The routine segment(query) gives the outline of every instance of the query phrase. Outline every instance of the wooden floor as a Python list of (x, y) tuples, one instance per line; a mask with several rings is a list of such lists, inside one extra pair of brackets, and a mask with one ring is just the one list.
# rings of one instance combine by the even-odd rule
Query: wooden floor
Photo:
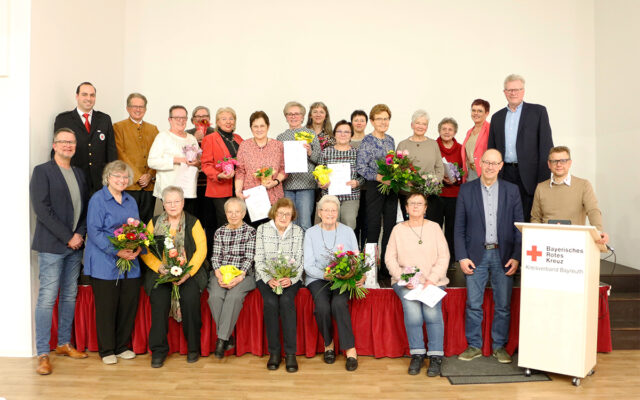
[(266, 359), (250, 355), (239, 357), (232, 356), (220, 361), (213, 357), (201, 358), (196, 364), (187, 364), (185, 356), (171, 355), (162, 369), (150, 369), (150, 355), (142, 355), (131, 361), (121, 361), (115, 366), (103, 365), (95, 352), (86, 360), (73, 360), (52, 355), (54, 374), (41, 377), (34, 372), (37, 360), (26, 358), (0, 358), (0, 397), (8, 400), (21, 399), (217, 399), (383, 399), (549, 399), (640, 399), (640, 351), (630, 350), (598, 355), (598, 364), (594, 375), (583, 380), (580, 387), (572, 387), (570, 377), (551, 374), (552, 381), (544, 382), (452, 386), (446, 378), (427, 378), (424, 372), (417, 376), (409, 376), (406, 371), (410, 359), (399, 359), (360, 357), (360, 367), (355, 373), (347, 373), (344, 368), (344, 359), (341, 355), (334, 365), (325, 365), (320, 356), (309, 359), (299, 356), (300, 372), (289, 375), (282, 366), (278, 371), (265, 370)]

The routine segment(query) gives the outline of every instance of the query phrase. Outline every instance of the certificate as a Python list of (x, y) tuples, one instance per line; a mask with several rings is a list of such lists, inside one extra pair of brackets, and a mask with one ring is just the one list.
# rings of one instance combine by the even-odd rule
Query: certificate
[(285, 173), (291, 173), (308, 172), (307, 155), (307, 151), (304, 147), (305, 141), (283, 141), (284, 149)]
[(433, 285), (429, 285), (423, 289), (423, 285), (419, 285), (403, 296), (406, 300), (417, 300), (433, 308), (446, 294), (446, 292), (437, 286)]
[(175, 179), (173, 184), (183, 189), (185, 198), (197, 198), (196, 187), (196, 181), (198, 172), (198, 168), (194, 166), (190, 166), (186, 164), (182, 163), (177, 167), (176, 172)]
[(267, 218), (271, 206), (267, 192), (265, 187), (261, 185), (257, 186), (243, 191), (243, 195), (248, 196), (245, 201), (251, 222), (253, 222)]
[(351, 167), (349, 163), (336, 163), (334, 164), (327, 164), (327, 168), (331, 169), (333, 171), (329, 174), (330, 184), (328, 190), (328, 195), (349, 195), (353, 192), (351, 186), (346, 183), (351, 180)]

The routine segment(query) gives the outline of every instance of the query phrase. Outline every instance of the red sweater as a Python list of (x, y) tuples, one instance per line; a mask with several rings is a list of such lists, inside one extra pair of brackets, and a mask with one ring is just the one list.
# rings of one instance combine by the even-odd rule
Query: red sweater
[[(207, 177), (207, 184), (205, 196), (215, 198), (222, 198), (234, 196), (233, 189), (233, 184), (234, 178), (219, 180), (217, 176), (221, 171), (215, 168), (216, 164), (221, 161), (226, 157), (232, 157), (226, 145), (218, 132), (214, 132), (203, 137), (202, 146), (201, 168)], [(238, 135), (234, 133), (234, 139), (236, 143), (241, 144), (242, 138)]]
[[(440, 137), (437, 140), (437, 141), (441, 154), (448, 162), (452, 163), (456, 162), (461, 169), (463, 164), (461, 153), (462, 146), (453, 138), (453, 146), (450, 148), (446, 148), (443, 143)], [(442, 190), (441, 197), (457, 197), (462, 182), (460, 179), (456, 184), (452, 185), (447, 184), (443, 182), (444, 186)]]

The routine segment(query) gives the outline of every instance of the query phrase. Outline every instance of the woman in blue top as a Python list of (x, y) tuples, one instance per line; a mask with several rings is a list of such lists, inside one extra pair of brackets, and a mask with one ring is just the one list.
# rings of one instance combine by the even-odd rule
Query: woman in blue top
[[(139, 219), (138, 207), (134, 199), (124, 191), (134, 177), (131, 169), (124, 161), (117, 160), (106, 165), (102, 176), (103, 188), (94, 194), (89, 201), (87, 220), (87, 237), (84, 258), (84, 273), (90, 276), (94, 295), (96, 318), (96, 325), (99, 353), (104, 364), (117, 364), (117, 357), (130, 360), (136, 356), (127, 346), (131, 339), (131, 334), (134, 326), (140, 288), (140, 267), (137, 257), (141, 250), (116, 250), (108, 239), (118, 227), (127, 222), (128, 218)], [(132, 261), (131, 271), (119, 273), (115, 263), (119, 257)]]

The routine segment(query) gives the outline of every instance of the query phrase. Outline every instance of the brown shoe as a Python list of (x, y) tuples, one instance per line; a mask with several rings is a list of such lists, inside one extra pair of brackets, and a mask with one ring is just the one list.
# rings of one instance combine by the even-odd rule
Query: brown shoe
[(38, 367), (36, 368), (36, 372), (41, 375), (47, 375), (52, 373), (52, 367), (49, 358), (50, 357), (46, 354), (41, 354), (43, 355), (38, 356)]
[(59, 346), (55, 349), (55, 353), (59, 355), (65, 355), (75, 359), (80, 359), (87, 358), (88, 354), (77, 350), (72, 346), (68, 343), (67, 344), (60, 346)]

